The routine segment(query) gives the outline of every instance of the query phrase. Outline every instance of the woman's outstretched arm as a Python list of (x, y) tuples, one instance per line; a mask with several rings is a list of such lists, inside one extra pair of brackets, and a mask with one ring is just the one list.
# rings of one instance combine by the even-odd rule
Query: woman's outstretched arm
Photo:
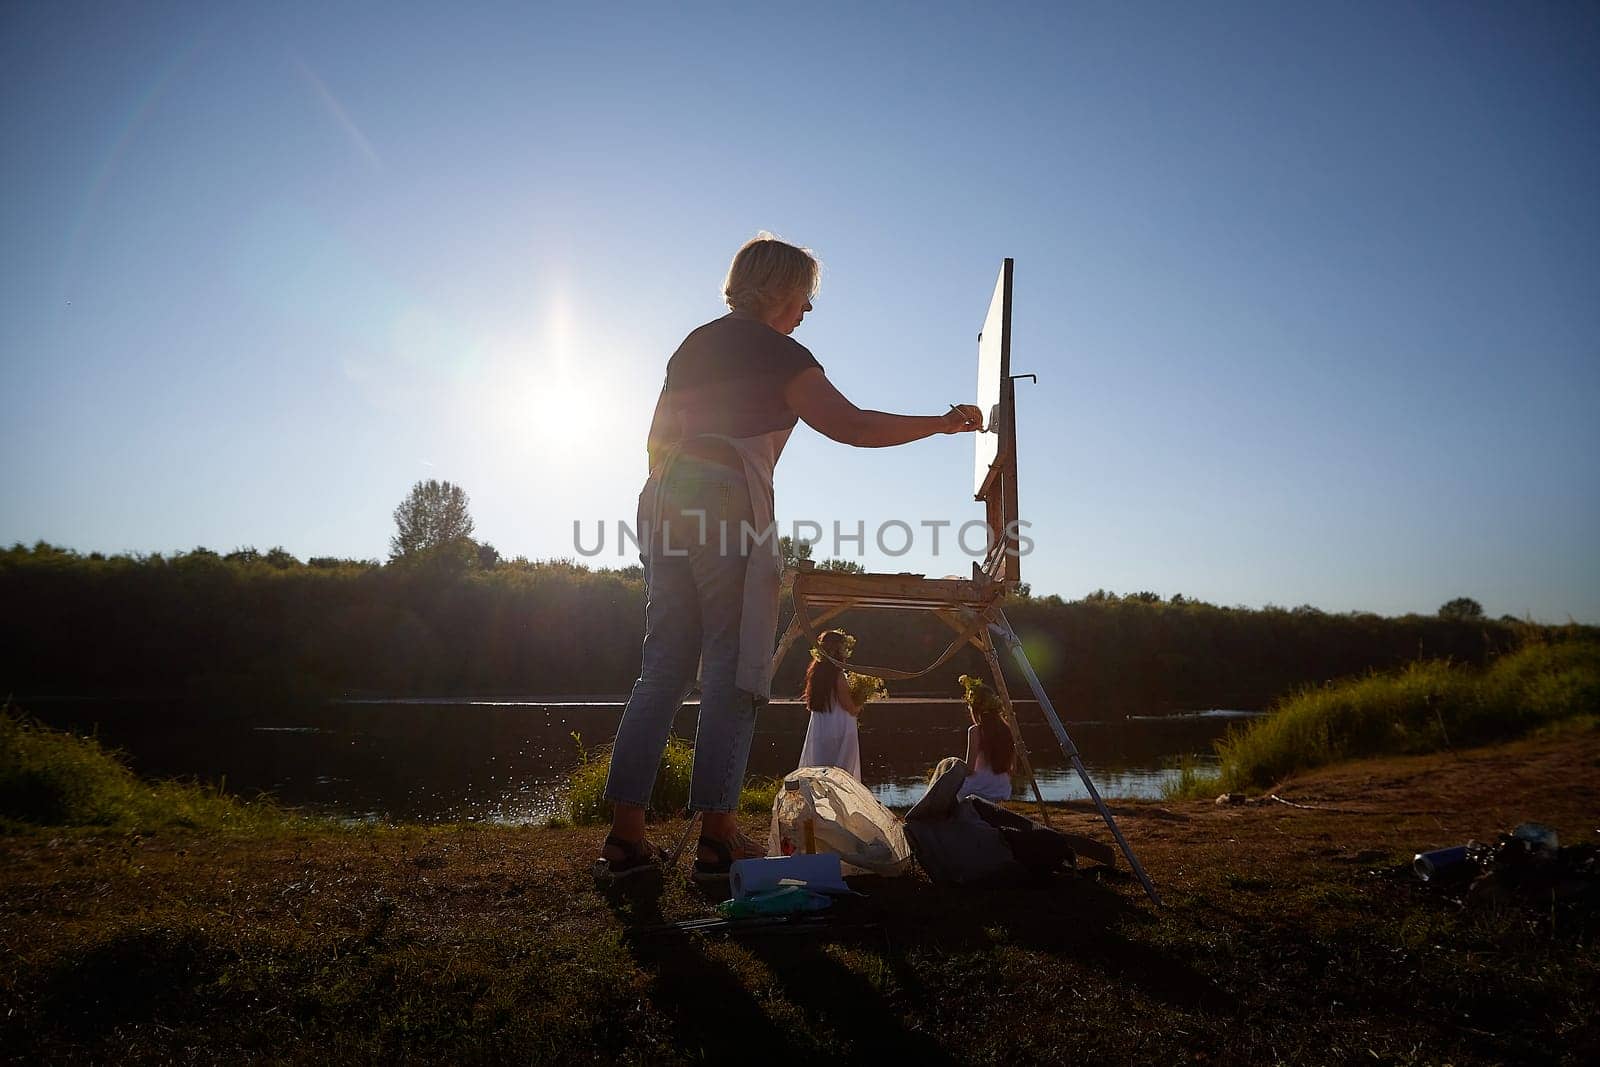
[(942, 415), (926, 416), (900, 415), (858, 408), (835, 388), (820, 368), (811, 368), (796, 376), (786, 385), (785, 398), (791, 409), (810, 426), (831, 439), (857, 447), (886, 447), (908, 443), (941, 433), (956, 433), (975, 430), (981, 428), (982, 416), (976, 405), (962, 405)]

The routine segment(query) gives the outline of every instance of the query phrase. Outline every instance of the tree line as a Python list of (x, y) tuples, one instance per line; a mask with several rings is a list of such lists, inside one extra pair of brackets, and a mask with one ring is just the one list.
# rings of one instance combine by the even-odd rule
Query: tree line
[[(495, 552), (416, 549), (386, 563), (318, 557), (303, 562), (284, 550), (102, 556), (41, 544), (0, 550), (0, 684), (19, 696), (180, 696), (225, 703), (348, 696), (591, 695), (627, 693), (638, 671), (644, 602), (640, 569), (597, 570), (569, 561), (501, 560)], [(1595, 627), (1552, 628), (1474, 613), (1454, 601), (1439, 615), (1386, 617), (1365, 613), (1329, 614), (1310, 607), (1253, 610), (1143, 592), (1121, 596), (1101, 591), (1080, 600), (1022, 596), (1005, 607), (1053, 699), (1074, 715), (1118, 715), (1213, 707), (1258, 708), (1295, 687), (1433, 657), (1479, 664), (1530, 637), (1600, 636)], [(840, 622), (858, 637), (857, 656), (862, 662), (919, 667), (934, 659), (952, 637), (944, 625), (908, 612), (845, 615)], [(969, 648), (930, 676), (890, 688), (897, 695), (959, 695), (957, 676), (985, 669), (980, 656)], [(798, 692), (806, 662), (803, 649), (794, 650), (774, 680), (779, 695)], [(1022, 685), (1008, 668), (1014, 693)]]

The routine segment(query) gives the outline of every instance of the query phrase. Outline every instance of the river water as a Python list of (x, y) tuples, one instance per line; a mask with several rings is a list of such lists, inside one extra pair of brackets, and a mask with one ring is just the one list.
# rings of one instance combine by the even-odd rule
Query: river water
[[(150, 777), (195, 777), (248, 797), (264, 791), (288, 806), (335, 817), (403, 821), (540, 822), (561, 811), (563, 777), (579, 760), (578, 740), (591, 749), (612, 740), (622, 703), (539, 699), (475, 701), (441, 699), (317, 704), (263, 711), (216, 712), (162, 702), (36, 702), (26, 706), (41, 721), (87, 733), (126, 753), (137, 772)], [(1181, 756), (1211, 759), (1213, 740), (1253, 713), (1214, 710), (1157, 717), (1065, 722), (1096, 786), (1107, 797), (1157, 797)], [(878, 799), (891, 806), (907, 806), (920, 796), (929, 771), (944, 756), (962, 754), (969, 720), (962, 702), (903, 700), (869, 704), (860, 722), (863, 777)], [(796, 702), (775, 702), (760, 717), (748, 769), (750, 775), (779, 776), (795, 768), (809, 713)], [(1085, 797), (1085, 790), (1035, 703), (1019, 700), (1017, 710), (1042, 794), (1048, 801)], [(679, 716), (674, 733), (692, 740), (696, 708), (691, 702)], [(1028, 787), (1016, 774), (1019, 799)]]

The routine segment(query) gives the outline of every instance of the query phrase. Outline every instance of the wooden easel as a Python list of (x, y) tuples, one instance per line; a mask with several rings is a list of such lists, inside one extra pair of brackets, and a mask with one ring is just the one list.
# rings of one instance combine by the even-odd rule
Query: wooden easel
[(914, 678), (935, 670), (970, 643), (985, 657), (1008, 726), (1016, 742), (1018, 756), (1046, 825), (1050, 822), (1013, 709), (993, 641), (991, 626), (1006, 625), (998, 604), (1008, 585), (977, 574), (972, 580), (928, 578), (912, 574), (882, 574), (818, 571), (804, 566), (795, 573), (793, 589), (795, 611), (772, 660), (775, 673), (794, 641), (804, 634), (816, 639), (829, 621), (849, 610), (897, 610), (931, 612), (958, 635), (934, 663), (916, 672), (852, 662), (850, 669), (889, 680)]
[[(914, 671), (852, 663), (850, 669), (891, 680), (915, 678), (936, 669), (970, 643), (985, 659), (1024, 773), (1046, 826), (1051, 824), (1007, 689), (996, 645), (996, 638), (1013, 654), (1063, 749), (1149, 897), (1159, 906), (1161, 900), (1086, 771), (1079, 753), (1055, 711), (1001, 607), (1001, 601), (1020, 585), (1020, 531), (1017, 507), (1014, 384), (1016, 377), (1010, 374), (1010, 331), (1013, 261), (1007, 257), (1003, 264), (979, 341), (978, 405), (986, 414), (987, 428), (976, 436), (975, 498), (985, 504), (989, 544), (982, 564), (974, 562), (972, 578), (930, 578), (915, 574), (855, 573), (813, 570), (808, 563), (793, 575), (794, 614), (777, 647), (771, 666), (774, 674), (795, 641), (803, 634), (816, 643), (826, 623), (850, 610), (893, 610), (930, 612), (957, 633), (953, 641), (931, 665)], [(1108, 862), (1115, 857), (1107, 848), (1103, 856)]]

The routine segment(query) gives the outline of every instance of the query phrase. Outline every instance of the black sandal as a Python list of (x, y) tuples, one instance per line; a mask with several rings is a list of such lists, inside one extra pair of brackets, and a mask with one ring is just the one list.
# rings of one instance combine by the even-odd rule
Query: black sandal
[(609, 860), (602, 857), (595, 861), (593, 870), (597, 880), (612, 882), (651, 872), (660, 873), (662, 860), (665, 854), (660, 849), (646, 841), (633, 842), (622, 839), (613, 834), (608, 834), (603, 846), (612, 846), (622, 851), (625, 856), (616, 860)]
[(749, 838), (737, 829), (732, 840), (723, 840), (702, 834), (699, 840), (700, 847), (713, 852), (716, 858), (713, 862), (696, 859), (691, 874), (692, 881), (709, 883), (722, 881), (729, 877), (736, 852), (740, 858), (763, 858), (766, 853), (760, 843)]
[(718, 857), (713, 861), (695, 860), (691, 874), (691, 880), (697, 883), (714, 883), (727, 880), (731, 871), (732, 859), (732, 851), (729, 843), (702, 834), (699, 839), (699, 847), (711, 850)]

